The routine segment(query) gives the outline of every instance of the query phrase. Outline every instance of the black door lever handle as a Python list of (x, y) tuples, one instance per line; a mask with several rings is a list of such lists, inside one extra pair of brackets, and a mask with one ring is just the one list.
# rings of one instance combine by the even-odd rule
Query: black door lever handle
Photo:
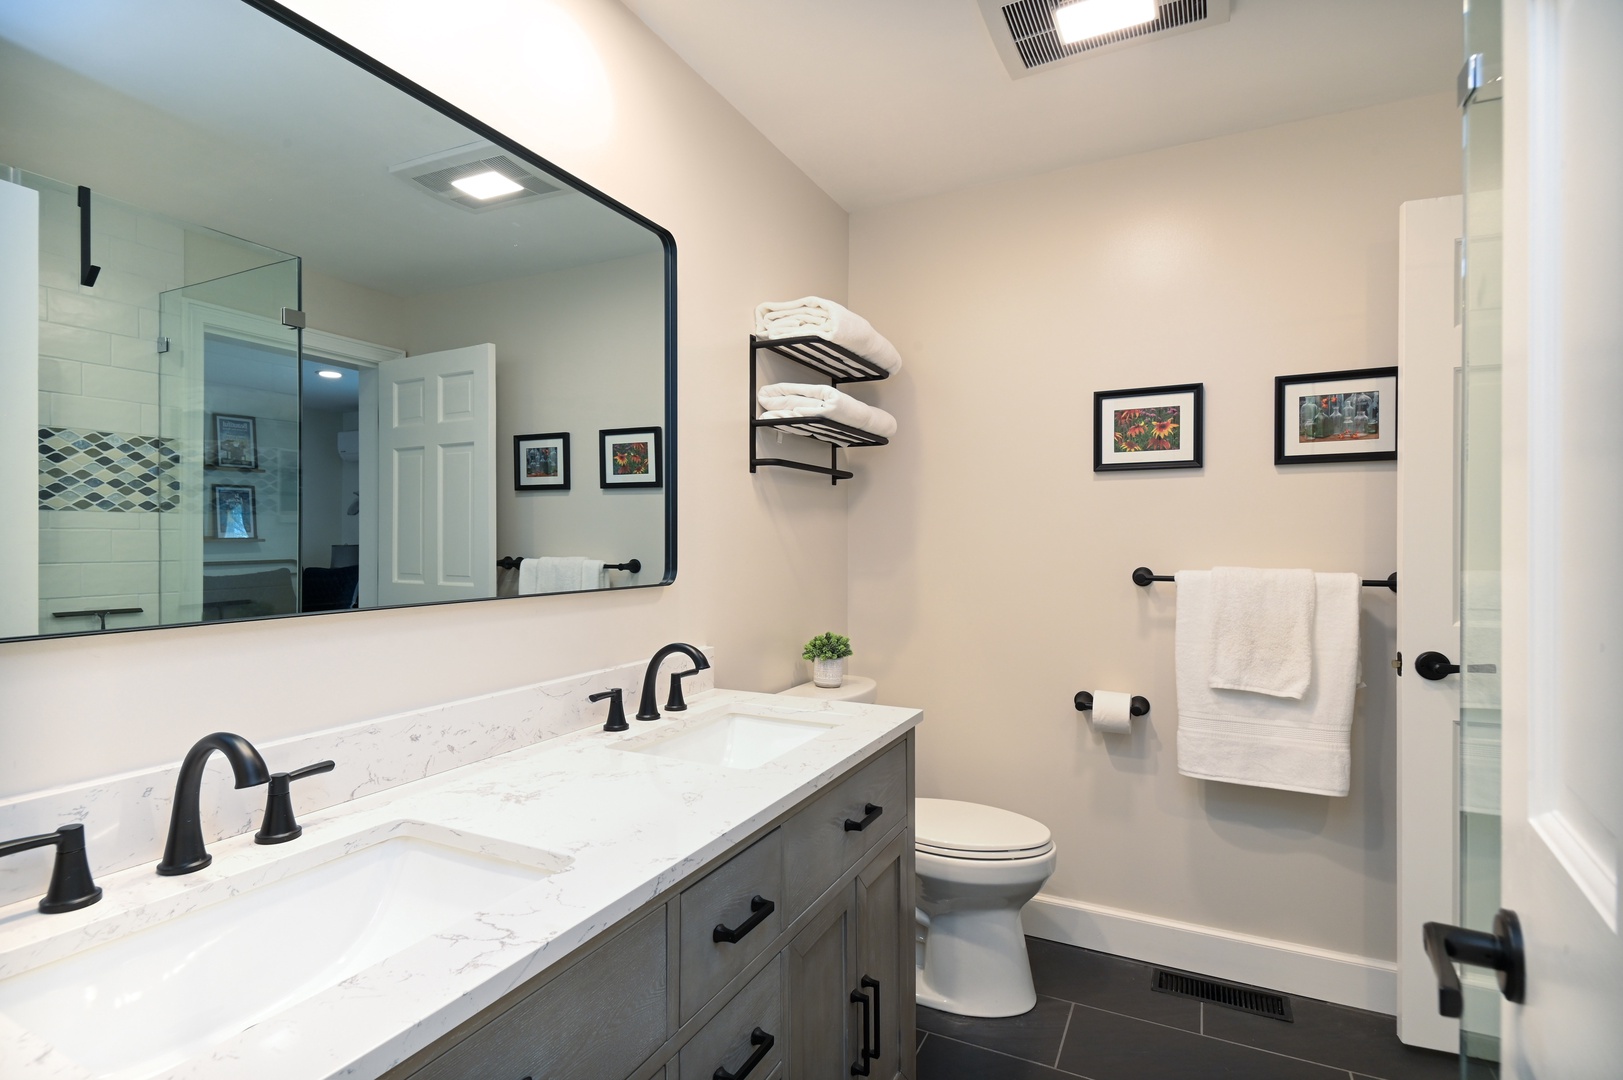
[(1491, 933), (1434, 922), (1423, 924), (1423, 943), (1439, 983), (1439, 1011), (1442, 1016), (1457, 1018), (1463, 1013), (1463, 998), (1460, 978), (1454, 966), (1455, 962), (1490, 968), (1496, 971), (1500, 991), (1507, 1000), (1519, 1004), (1525, 1001), (1525, 956), (1519, 920), (1515, 912), (1502, 908), (1495, 916)]
[[(1446, 655), (1436, 651), (1426, 651), (1416, 657), (1413, 663), (1413, 670), (1424, 679), (1435, 681), (1460, 672), (1461, 666), (1453, 663)], [(1470, 664), (1464, 669), (1470, 673), (1489, 674), (1498, 672), (1495, 664)]]

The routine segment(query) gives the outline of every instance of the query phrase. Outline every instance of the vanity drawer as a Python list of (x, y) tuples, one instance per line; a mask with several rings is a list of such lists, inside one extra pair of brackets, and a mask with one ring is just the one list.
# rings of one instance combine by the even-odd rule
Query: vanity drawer
[(666, 911), (662, 905), (458, 1043), (412, 1076), (412, 1080), (516, 1080), (527, 1075), (551, 1080), (595, 1080), (625, 1076), (649, 1057), (666, 1039)]
[[(680, 1021), (686, 1022), (775, 938), (787, 924), (783, 906), (782, 830), (777, 828), (685, 890), (680, 896)], [(716, 940), (717, 931), (732, 931), (737, 940)]]
[(783, 961), (781, 956), (776, 958), (744, 987), (718, 1014), (698, 1031), (679, 1053), (680, 1080), (712, 1080), (718, 1067), (736, 1075), (766, 1043), (752, 1043), (752, 1033), (758, 1028), (771, 1037), (772, 1045), (748, 1071), (749, 1080), (767, 1080), (783, 1060), (786, 1036), (781, 982)]
[[(829, 789), (784, 824), (786, 917), (792, 919), (814, 902), (837, 878), (869, 852), (911, 811), (907, 788), (906, 742), (901, 742)], [(866, 808), (871, 805), (881, 810), (865, 828), (846, 828), (847, 820), (860, 825), (869, 815)]]

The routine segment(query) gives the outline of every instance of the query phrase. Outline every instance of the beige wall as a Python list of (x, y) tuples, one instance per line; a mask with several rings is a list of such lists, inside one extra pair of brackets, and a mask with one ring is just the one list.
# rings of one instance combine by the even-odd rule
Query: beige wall
[[(796, 680), (799, 646), (812, 632), (846, 623), (846, 490), (788, 473), (749, 475), (743, 435), (746, 340), (753, 304), (773, 296), (845, 295), (847, 267), (847, 216), (630, 14), (611, 0), (569, 0), (547, 5), (490, 4), (499, 14), (416, 1), (393, 5), (385, 22), (371, 0), (300, 0), (298, 10), (673, 231), (679, 247), (681, 564), (674, 587), (603, 595), (551, 597), (0, 645), (0, 796), (176, 759), (197, 736), (222, 727), (262, 740), (645, 656), (673, 638), (715, 644), (721, 685), (776, 690)], [(399, 336), (355, 326), (356, 336), (399, 345)]]
[[(920, 794), (984, 801), (1035, 816), (1053, 828), (1061, 860), (1047, 892), (1072, 899), (1374, 958), (1395, 955), (1393, 597), (1370, 590), (1363, 601), (1364, 696), (1355, 729), (1352, 795), (1341, 800), (1195, 781), (1175, 770), (1174, 586), (1133, 587), (1128, 572), (1142, 563), (1163, 572), (1217, 565), (1304, 566), (1384, 577), (1394, 566), (1394, 464), (1274, 467), (1270, 439), (1275, 375), (1396, 364), (1398, 204), (1459, 191), (1457, 115), (1444, 96), (1341, 114), (855, 214), (851, 229), (851, 302), (899, 345), (908, 367), (869, 396), (897, 415), (902, 430), (891, 446), (858, 455), (851, 496), (850, 583), (854, 670), (880, 679), (882, 700), (924, 707), (918, 754)], [(1090, 470), (1093, 391), (1195, 381), (1207, 388), (1204, 470), (1096, 475)], [(1144, 693), (1155, 707), (1129, 738), (1093, 735), (1070, 702), (1080, 688)]]

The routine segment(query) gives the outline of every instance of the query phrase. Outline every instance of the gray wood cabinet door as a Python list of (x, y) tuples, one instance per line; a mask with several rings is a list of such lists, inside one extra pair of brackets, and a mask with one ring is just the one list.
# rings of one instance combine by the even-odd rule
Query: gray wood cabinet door
[(850, 999), (854, 981), (855, 945), (853, 895), (849, 888), (791, 940), (787, 951), (788, 965), (789, 1041), (785, 1080), (849, 1080), (852, 1064), (860, 1060), (861, 1030), (857, 1007)]
[(915, 1075), (914, 1056), (916, 1051), (913, 937), (913, 847), (910, 832), (903, 832), (856, 878), (854, 899), (857, 961), (852, 978), (854, 988), (873, 997), (875, 1056), (870, 1063), (869, 1075), (876, 1078), (906, 1078)]

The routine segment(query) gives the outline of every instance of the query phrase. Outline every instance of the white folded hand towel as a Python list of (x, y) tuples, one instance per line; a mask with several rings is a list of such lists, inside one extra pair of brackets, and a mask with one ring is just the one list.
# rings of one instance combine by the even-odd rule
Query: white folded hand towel
[(1311, 682), (1316, 584), (1314, 571), (1216, 567), (1211, 572), (1212, 608), (1210, 687), (1218, 689), (1240, 690), (1300, 700)]
[(1353, 574), (1316, 574), (1312, 681), (1300, 701), (1209, 686), (1213, 615), (1211, 573), (1204, 571), (1177, 572), (1176, 676), (1178, 696), (1177, 753), (1179, 772), (1190, 777), (1333, 796), (1345, 796), (1349, 791), (1351, 730), (1358, 680), (1359, 654), (1359, 578)]
[(895, 434), (897, 426), (895, 418), (886, 411), (867, 404), (831, 386), (819, 384), (775, 383), (761, 387), (756, 395), (763, 410), (762, 419), (801, 417), (831, 420), (887, 438)]
[(590, 590), (608, 587), (603, 560), (580, 557), (525, 557), (519, 565), (519, 595), (529, 595)]
[(795, 300), (762, 303), (757, 306), (755, 316), (757, 335), (770, 338), (816, 335), (840, 345), (877, 364), (892, 375), (902, 367), (902, 359), (894, 346), (865, 319), (837, 303), (813, 295)]

